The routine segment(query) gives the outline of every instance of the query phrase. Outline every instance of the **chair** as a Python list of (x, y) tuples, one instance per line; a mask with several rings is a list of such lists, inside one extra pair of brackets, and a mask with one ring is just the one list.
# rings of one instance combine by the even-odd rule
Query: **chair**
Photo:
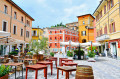
[(18, 61), (18, 57), (15, 57), (14, 55), (13, 60), (16, 64)]

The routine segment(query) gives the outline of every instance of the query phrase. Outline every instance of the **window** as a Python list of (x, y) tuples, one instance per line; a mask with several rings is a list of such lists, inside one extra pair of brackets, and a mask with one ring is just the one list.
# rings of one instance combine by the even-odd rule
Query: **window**
[(86, 31), (82, 31), (81, 35), (82, 33), (82, 36), (86, 36)]
[(50, 43), (49, 47), (51, 48), (52, 47), (52, 43)]
[(7, 31), (7, 22), (3, 21), (3, 31)]
[(102, 9), (100, 12), (100, 19), (102, 16)]
[(74, 30), (74, 27), (71, 29)]
[(105, 26), (104, 29), (104, 34), (107, 34), (107, 26)]
[(30, 21), (27, 20), (27, 25), (30, 26)]
[(62, 36), (60, 36), (60, 40), (62, 40)]
[(110, 0), (108, 3), (108, 10), (110, 10)]
[(60, 32), (61, 33), (62, 33), (61, 29)]
[(29, 38), (29, 31), (26, 31), (26, 37)]
[(36, 30), (33, 31), (33, 36), (38, 36), (35, 34), (37, 34)]
[(55, 37), (55, 42), (57, 39), (57, 37)]
[(17, 19), (17, 14), (18, 13), (14, 12), (14, 18)]
[(52, 37), (50, 37), (50, 40), (52, 40)]
[(23, 29), (21, 29), (21, 36), (23, 36)]
[(106, 4), (104, 7), (104, 14), (106, 14)]
[(57, 43), (55, 43), (55, 47), (57, 47)]
[(21, 21), (23, 22), (23, 17), (21, 17)]
[(52, 34), (52, 31), (50, 31), (50, 34)]
[(14, 24), (13, 30), (13, 34), (16, 34), (17, 28)]
[(116, 32), (115, 26), (115, 22), (114, 21), (111, 25), (110, 23), (110, 33), (115, 32)]
[(84, 20), (83, 22), (83, 26), (85, 24)]
[(113, 0), (109, 0), (111, 1), (111, 9), (114, 5)]
[(9, 13), (7, 11), (7, 7), (8, 6), (4, 5), (4, 13), (8, 14), (6, 13)]

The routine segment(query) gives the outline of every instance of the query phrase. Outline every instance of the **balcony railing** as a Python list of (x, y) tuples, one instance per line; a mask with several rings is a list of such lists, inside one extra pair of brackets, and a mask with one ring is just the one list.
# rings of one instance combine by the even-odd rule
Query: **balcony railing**
[(96, 37), (96, 41), (101, 41), (109, 39), (110, 37), (110, 36), (106, 34), (98, 37)]

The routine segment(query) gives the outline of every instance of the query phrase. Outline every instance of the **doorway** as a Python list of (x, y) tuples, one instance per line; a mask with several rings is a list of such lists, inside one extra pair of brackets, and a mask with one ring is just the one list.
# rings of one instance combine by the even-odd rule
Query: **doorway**
[(117, 58), (117, 49), (116, 42), (110, 44), (113, 46), (111, 47), (111, 51), (113, 58)]

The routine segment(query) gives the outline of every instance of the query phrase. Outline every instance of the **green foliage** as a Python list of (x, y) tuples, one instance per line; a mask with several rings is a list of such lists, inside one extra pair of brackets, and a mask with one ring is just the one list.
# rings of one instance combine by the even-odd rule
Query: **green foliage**
[(36, 40), (38, 41), (32, 41), (29, 43), (29, 47), (30, 51), (31, 49), (37, 54), (39, 53), (37, 52), (48, 49), (48, 42), (47, 44), (48, 38), (43, 37), (40, 41)]
[(62, 24), (62, 21), (61, 23), (54, 26), (51, 26), (52, 28), (57, 27), (66, 27), (66, 25)]
[(73, 57), (73, 53), (69, 51), (67, 51), (67, 56), (69, 57)]
[(81, 55), (80, 56), (84, 55), (84, 52), (81, 48), (80, 53), (81, 54), (79, 54), (79, 50), (74, 50), (74, 53), (77, 55)]
[(10, 52), (9, 51), (9, 55), (18, 55), (18, 52), (14, 51)]
[(2, 77), (6, 75), (7, 73), (8, 75), (11, 69), (10, 66), (5, 67), (5, 65), (1, 65), (0, 68), (0, 77)]
[[(97, 51), (96, 48), (97, 47), (92, 46), (92, 51), (95, 51), (93, 50)], [(91, 46), (87, 49), (90, 50), (91, 50)]]
[(54, 53), (52, 52), (49, 54), (53, 57), (54, 57)]
[(89, 51), (88, 53), (88, 57), (92, 58), (96, 56), (95, 55), (94, 51)]
[(33, 55), (33, 53), (31, 52), (27, 52), (27, 55)]

